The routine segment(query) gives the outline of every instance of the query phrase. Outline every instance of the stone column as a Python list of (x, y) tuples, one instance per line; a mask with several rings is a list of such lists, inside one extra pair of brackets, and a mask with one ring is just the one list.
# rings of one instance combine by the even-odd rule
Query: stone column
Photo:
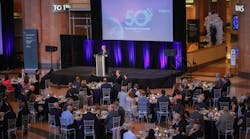
[(60, 35), (63, 34), (68, 34), (68, 12), (64, 11), (64, 12), (53, 13), (53, 4), (63, 4), (67, 3), (67, 0), (23, 0), (23, 22), (24, 28), (31, 28), (38, 29), (39, 41), (38, 49), (39, 57), (39, 63), (42, 69), (43, 68), (50, 68), (50, 61), (51, 63), (50, 52), (45, 52), (45, 48), (47, 45), (51, 46), (55, 46), (59, 49), (55, 52), (53, 52), (53, 58), (52, 62), (53, 64), (53, 68), (59, 68), (60, 62), (61, 62), (60, 41)]
[(239, 64), (238, 62), (239, 70), (239, 76), (245, 78), (250, 78), (250, 37), (250, 29), (249, 25), (250, 21), (250, 0), (240, 0), (240, 3), (245, 5), (245, 9), (244, 13), (239, 13), (239, 26), (238, 35), (239, 53)]

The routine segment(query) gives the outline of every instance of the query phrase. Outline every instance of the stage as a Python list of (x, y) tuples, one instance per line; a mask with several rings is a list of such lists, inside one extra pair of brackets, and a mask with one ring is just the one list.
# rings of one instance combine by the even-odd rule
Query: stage
[[(118, 69), (120, 70), (122, 75), (126, 73), (128, 74), (128, 77), (131, 82), (135, 83), (135, 82), (139, 83), (140, 87), (140, 88), (144, 88), (148, 86), (151, 88), (171, 88), (172, 86), (175, 82), (176, 76), (180, 76), (182, 73), (181, 71), (171, 70), (148, 69), (146, 69), (148, 70), (136, 68), (109, 68), (109, 72), (108, 77), (110, 78), (114, 72), (114, 71)], [(72, 67), (64, 69), (59, 70), (52, 73), (50, 78), (52, 83), (60, 85), (66, 85), (70, 82), (74, 81), (75, 76), (80, 76), (81, 80), (88, 80), (91, 74), (91, 72), (96, 68), (94, 67), (80, 66), (82, 67)]]

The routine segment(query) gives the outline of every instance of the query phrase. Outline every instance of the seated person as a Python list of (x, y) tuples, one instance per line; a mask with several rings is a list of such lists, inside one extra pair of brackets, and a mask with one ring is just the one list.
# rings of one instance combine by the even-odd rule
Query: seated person
[(182, 116), (178, 113), (175, 113), (173, 117), (173, 127), (174, 129), (179, 131), (179, 133), (185, 132), (186, 130), (186, 125), (188, 124), (186, 120), (183, 118), (180, 117)]
[(161, 95), (157, 100), (157, 105), (159, 108), (159, 102), (168, 102), (170, 105), (169, 101), (169, 98), (167, 97), (165, 93), (167, 92), (165, 90), (161, 90)]
[(134, 126), (133, 128), (130, 124), (128, 127), (128, 131), (123, 134), (123, 139), (137, 139), (136, 134), (135, 136), (133, 129), (134, 131)]
[(138, 88), (139, 88), (139, 87), (138, 83), (136, 83), (132, 86), (134, 87), (129, 90), (132, 91), (134, 96), (135, 97), (136, 97), (140, 96), (140, 92)]
[(5, 77), (3, 82), (2, 80), (2, 84), (7, 87), (7, 90), (10, 91), (14, 91), (14, 87), (12, 86), (11, 81), (9, 78), (8, 74), (5, 74)]
[(196, 104), (194, 107), (194, 113), (193, 111), (190, 115), (190, 119), (193, 120), (198, 120), (199, 122), (199, 124), (204, 125), (203, 115), (201, 113), (200, 115), (199, 109), (200, 111), (199, 105)]
[(30, 85), (30, 88), (26, 94), (26, 100), (29, 100), (30, 98), (31, 94), (33, 94), (37, 95), (35, 91), (36, 91), (36, 89), (34, 85)]
[(124, 124), (125, 120), (125, 112), (124, 108), (119, 105), (119, 102), (115, 101), (114, 103), (115, 109), (118, 113), (121, 119), (120, 122), (120, 126), (122, 126)]
[(155, 133), (154, 129), (150, 129), (148, 133), (148, 137), (147, 135), (146, 139), (156, 139)]
[(228, 107), (226, 105), (223, 110), (224, 110), (223, 114), (221, 115), (216, 123), (216, 128), (217, 126), (218, 131), (222, 132), (225, 131), (227, 123), (228, 122), (232, 122), (233, 125), (234, 119), (234, 118), (232, 114), (230, 112)]
[(82, 128), (83, 132), (84, 130), (84, 122), (83, 121), (86, 120), (94, 120), (94, 123), (95, 131), (97, 131), (99, 126), (100, 126), (99, 120), (98, 119), (96, 115), (91, 112), (91, 108), (89, 107), (86, 108), (87, 113), (85, 114), (83, 114), (82, 119), (83, 125)]
[(8, 120), (11, 119), (16, 119), (16, 113), (14, 112), (12, 107), (10, 105), (7, 112), (5, 112), (4, 117), (4, 119), (3, 130), (6, 138), (7, 134), (6, 136), (7, 133), (8, 127)]
[(7, 89), (5, 85), (3, 85), (2, 80), (0, 77), (0, 99), (2, 99), (6, 97), (6, 93), (5, 95), (6, 92), (6, 88)]
[(56, 126), (59, 127), (60, 125), (60, 119), (62, 112), (61, 106), (60, 108), (58, 102), (56, 102), (54, 103), (54, 107), (50, 112), (50, 114), (55, 116), (55, 118)]
[(64, 97), (68, 98), (72, 98), (74, 100), (78, 100), (78, 97), (74, 95), (77, 94), (78, 94), (78, 90), (74, 88), (73, 89), (73, 84), (70, 82), (68, 85), (68, 89), (66, 93), (66, 96)]
[(112, 103), (110, 106), (109, 104), (108, 110), (108, 114), (105, 120), (104, 119), (104, 124), (105, 128), (109, 131), (111, 131), (111, 130), (113, 127), (113, 117), (118, 117), (119, 115), (119, 114), (115, 109), (115, 107)]
[(23, 115), (28, 115), (29, 113), (28, 107), (27, 106), (25, 102), (21, 102), (20, 107), (19, 105), (19, 110), (17, 120), (17, 127), (21, 127), (22, 125), (22, 119)]
[(188, 134), (188, 139), (195, 139), (203, 137), (203, 132), (202, 132), (199, 124), (198, 123), (194, 123)]
[(70, 129), (71, 128), (76, 128), (73, 117), (72, 110), (72, 106), (70, 105), (68, 105), (66, 110), (62, 112), (61, 117), (63, 119), (65, 119), (64, 123), (60, 123), (62, 124), (68, 128)]
[(118, 94), (119, 105), (124, 108), (126, 108), (126, 99), (127, 95), (126, 90), (126, 86), (122, 86), (121, 89), (121, 90)]

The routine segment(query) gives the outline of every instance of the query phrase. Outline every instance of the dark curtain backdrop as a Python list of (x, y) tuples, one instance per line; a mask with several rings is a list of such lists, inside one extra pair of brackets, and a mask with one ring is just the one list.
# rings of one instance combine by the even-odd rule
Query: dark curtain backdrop
[(2, 25), (2, 33), (1, 31), (3, 38), (3, 55), (0, 55), (0, 69), (12, 68), (16, 63), (15, 62), (15, 58), (14, 41), (14, 26), (13, 9), (13, 0), (0, 0), (1, 4), (2, 14), (2, 21), (1, 19)]
[[(165, 42), (146, 42), (124, 41), (109, 41), (103, 42), (109, 47), (111, 64), (113, 66), (119, 66), (136, 67), (148, 69), (148, 68), (167, 69), (177, 69), (185, 71), (187, 67), (186, 60), (186, 13), (185, 0), (173, 0), (173, 5), (174, 13), (173, 17), (174, 17), (173, 21), (174, 26), (173, 28), (174, 32), (173, 37), (174, 35), (174, 42), (169, 43)], [(101, 0), (91, 0), (92, 18), (92, 32), (93, 32), (92, 36), (93, 40), (102, 40), (102, 21), (101, 4)], [(164, 56), (164, 52), (163, 49), (177, 49), (177, 57), (168, 57)], [(84, 47), (91, 47), (85, 44), (93, 43), (95, 47), (93, 51), (97, 53), (100, 43), (93, 42), (84, 42)], [(119, 56), (120, 50), (122, 54), (121, 63)]]

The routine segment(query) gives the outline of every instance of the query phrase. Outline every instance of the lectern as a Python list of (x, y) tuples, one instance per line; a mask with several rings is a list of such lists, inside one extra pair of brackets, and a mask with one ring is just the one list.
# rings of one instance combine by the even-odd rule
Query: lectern
[(105, 65), (105, 56), (104, 55), (100, 55), (96, 54), (95, 56), (96, 64), (96, 76), (98, 77), (102, 77), (106, 76), (106, 66), (108, 65)]

